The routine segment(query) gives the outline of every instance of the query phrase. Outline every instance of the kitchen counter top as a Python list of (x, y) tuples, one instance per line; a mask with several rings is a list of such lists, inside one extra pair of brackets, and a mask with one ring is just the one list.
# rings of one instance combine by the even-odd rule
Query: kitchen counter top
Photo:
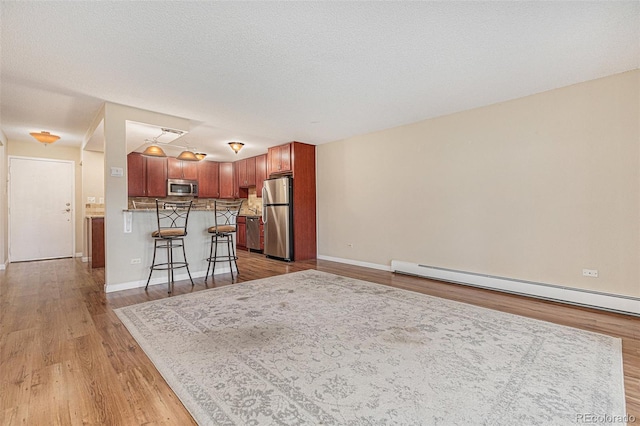
[[(123, 209), (123, 212), (154, 212), (157, 210), (154, 208), (139, 208), (135, 209)], [(192, 208), (190, 212), (214, 212), (213, 208)], [(242, 217), (253, 218), (260, 218), (263, 217), (259, 214), (251, 214), (241, 213), (238, 215)], [(104, 217), (102, 216), (92, 216), (95, 217)], [(86, 217), (91, 217), (90, 215)]]

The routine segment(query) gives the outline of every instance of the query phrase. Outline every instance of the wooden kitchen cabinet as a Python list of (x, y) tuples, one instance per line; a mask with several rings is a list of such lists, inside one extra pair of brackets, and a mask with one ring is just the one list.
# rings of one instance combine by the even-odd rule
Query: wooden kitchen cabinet
[(133, 197), (167, 197), (167, 159), (158, 157), (146, 157), (139, 153), (132, 153), (127, 156), (127, 168), (128, 196)]
[(236, 227), (237, 225), (236, 234), (236, 248), (246, 250), (246, 216), (237, 216), (237, 220)]
[(244, 185), (240, 186), (247, 187), (256, 186), (256, 157), (251, 157), (246, 159), (246, 179)]
[(247, 163), (246, 159), (242, 159), (244, 160), (239, 160), (234, 162), (234, 166), (236, 175), (236, 180), (238, 187), (246, 187), (247, 177)]
[(127, 156), (127, 172), (128, 194), (129, 197), (145, 196), (146, 188), (146, 174), (145, 170), (146, 164), (145, 157), (138, 153), (132, 153)]
[(177, 179), (198, 180), (198, 166), (199, 162), (191, 161), (186, 161), (180, 160), (176, 158), (171, 157), (167, 159), (168, 163), (168, 179)]
[(199, 191), (198, 197), (203, 198), (220, 198), (219, 166), (219, 163), (211, 161), (204, 161), (204, 160), (197, 163)]
[(229, 162), (219, 163), (219, 198), (224, 199), (233, 199), (236, 186), (234, 185), (235, 181), (235, 175), (233, 163)]
[(267, 177), (267, 153), (259, 156), (255, 157), (256, 161), (256, 165), (255, 169), (256, 173), (255, 181), (256, 189), (256, 193), (257, 197), (262, 197), (262, 191), (264, 179), (265, 181)]
[(92, 268), (103, 268), (105, 265), (105, 255), (104, 232), (104, 217), (88, 217), (87, 220), (88, 241), (87, 246), (89, 251), (88, 255)]
[(238, 188), (247, 188), (252, 186), (256, 186), (256, 157), (252, 157), (246, 159), (240, 160), (235, 162), (234, 165), (236, 169)]
[(269, 176), (288, 173), (292, 172), (292, 143), (282, 145), (268, 148), (267, 159), (267, 170)]

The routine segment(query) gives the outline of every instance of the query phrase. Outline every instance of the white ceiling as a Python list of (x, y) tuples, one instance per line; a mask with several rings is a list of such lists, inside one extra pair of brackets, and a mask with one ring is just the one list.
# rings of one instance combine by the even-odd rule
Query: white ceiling
[[(318, 144), (519, 97), (640, 67), (640, 1), (552, 2), (116, 2), (1, 2), (0, 7), (1, 44), (0, 49), (0, 126), (11, 142), (34, 143), (28, 132), (46, 130), (63, 137), (55, 144), (80, 146), (88, 128), (104, 100), (188, 119), (192, 122), (188, 134), (175, 141), (209, 153), (214, 160), (233, 160), (265, 152), (268, 146), (295, 140)], [(234, 139), (246, 143), (237, 157), (225, 143)]]

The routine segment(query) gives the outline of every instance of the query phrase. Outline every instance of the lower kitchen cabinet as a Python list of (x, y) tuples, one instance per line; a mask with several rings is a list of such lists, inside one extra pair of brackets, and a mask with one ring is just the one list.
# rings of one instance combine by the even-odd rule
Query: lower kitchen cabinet
[(104, 226), (104, 217), (87, 217), (87, 235), (88, 239), (87, 243), (88, 253), (88, 257), (91, 263), (91, 268), (101, 268), (105, 266)]
[(246, 216), (238, 216), (236, 226), (237, 226), (236, 233), (236, 248), (246, 250)]

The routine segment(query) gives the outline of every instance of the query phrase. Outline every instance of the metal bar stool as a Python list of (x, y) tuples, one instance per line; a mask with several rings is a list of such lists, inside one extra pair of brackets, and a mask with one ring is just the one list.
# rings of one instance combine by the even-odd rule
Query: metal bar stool
[[(210, 256), (207, 258), (208, 266), (204, 281), (207, 282), (210, 267), (213, 261), (212, 278), (215, 272), (215, 266), (217, 261), (228, 261), (232, 278), (233, 280), (233, 273), (232, 260), (235, 265), (236, 272), (239, 276), (235, 246), (232, 236), (237, 230), (236, 222), (244, 199), (239, 200), (214, 200), (214, 221), (215, 225), (208, 228), (208, 231), (211, 235)], [(218, 256), (218, 244), (226, 244), (227, 248), (227, 254)]]
[[(182, 268), (186, 268), (190, 280), (193, 287), (194, 283), (189, 270), (184, 247), (184, 238), (187, 234), (187, 228), (188, 218), (193, 202), (171, 202), (161, 201), (156, 199), (156, 212), (158, 229), (152, 232), (151, 236), (154, 240), (154, 250), (152, 264), (150, 268), (150, 272), (145, 289), (146, 290), (149, 284), (152, 274), (154, 270), (167, 270), (168, 278), (168, 294), (172, 292), (174, 280), (174, 269)], [(161, 263), (156, 263), (156, 256), (158, 248), (167, 250), (167, 262)], [(184, 261), (174, 261), (173, 249), (182, 248)]]

